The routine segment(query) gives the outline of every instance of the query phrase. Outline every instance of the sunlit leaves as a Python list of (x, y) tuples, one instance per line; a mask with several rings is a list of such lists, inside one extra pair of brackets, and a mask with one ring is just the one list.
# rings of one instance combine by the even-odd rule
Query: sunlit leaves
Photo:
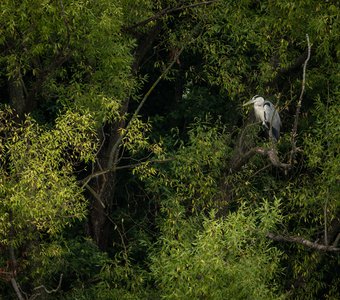
[[(175, 240), (163, 239), (162, 244), (162, 250), (153, 255), (151, 269), (159, 289), (163, 298), (167, 299), (208, 297), (215, 299), (243, 299), (247, 298), (258, 299), (278, 299), (279, 295), (272, 295), (275, 287), (267, 285), (277, 268), (279, 252), (275, 248), (271, 248), (265, 238), (264, 233), (272, 228), (278, 220), (275, 215), (279, 213), (277, 206), (272, 208), (270, 213), (265, 204), (257, 210), (252, 212), (244, 206), (238, 212), (230, 214), (223, 220), (215, 218), (214, 213), (204, 219), (201, 226), (195, 226), (189, 222), (182, 225), (194, 229), (190, 235), (180, 236)], [(259, 217), (264, 210), (267, 218), (272, 218), (273, 222), (270, 226), (265, 220)]]
[[(68, 106), (75, 101), (77, 109), (91, 110), (93, 115), (98, 114), (98, 122), (103, 122), (115, 116), (117, 106), (128, 97), (134, 93), (135, 80), (131, 74), (132, 57), (131, 52), (134, 42), (132, 38), (122, 35), (121, 30), (123, 18), (121, 5), (104, 0), (98, 1), (94, 4), (90, 1), (80, 1), (76, 2), (66, 0), (53, 2), (40, 0), (32, 1), (2, 1), (0, 5), (1, 14), (0, 19), (3, 29), (1, 36), (7, 41), (6, 49), (0, 57), (1, 75), (17, 79), (28, 74), (24, 81), (29, 93), (31, 85), (36, 90), (35, 81), (39, 81), (39, 92), (45, 96), (40, 101), (59, 101), (63, 106)], [(114, 105), (115, 111), (111, 112)]]
[(81, 162), (88, 162), (93, 160), (97, 146), (94, 129), (94, 123), (90, 115), (80, 115), (68, 111), (57, 119), (55, 127), (50, 129), (44, 128), (37, 124), (31, 117), (27, 116), (23, 124), (13, 121), (9, 123), (7, 119), (1, 119), (2, 126), (1, 143), (3, 150), (4, 163), (1, 167), (1, 193), (3, 197), (0, 208), (1, 214), (5, 216), (11, 215), (11, 219), (7, 218), (6, 222), (0, 222), (1, 242), (8, 242), (8, 227), (12, 226), (15, 231), (15, 235), (12, 234), (12, 243), (18, 243), (30, 239), (37, 233), (47, 233), (52, 235), (69, 225), (75, 220), (84, 218), (87, 204), (73, 174), (74, 168)]

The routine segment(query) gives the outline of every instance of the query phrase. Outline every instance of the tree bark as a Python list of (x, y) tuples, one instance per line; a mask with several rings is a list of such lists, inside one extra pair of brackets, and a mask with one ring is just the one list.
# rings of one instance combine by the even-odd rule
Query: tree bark
[(300, 244), (308, 248), (309, 248), (320, 251), (335, 252), (340, 252), (340, 248), (334, 247), (336, 246), (331, 246), (320, 244), (313, 242), (312, 242), (301, 237), (292, 236), (288, 236), (276, 235), (272, 233), (267, 233), (267, 237), (275, 241), (284, 242), (295, 243)]
[(24, 114), (28, 112), (27, 102), (26, 101), (22, 79), (19, 76), (18, 80), (13, 78), (9, 79), (8, 84), (9, 91), (10, 101), (11, 106), (15, 109), (16, 112), (19, 116), (21, 119), (24, 115)]
[[(94, 168), (93, 173), (100, 172), (104, 170), (111, 170), (96, 177), (89, 182), (88, 187), (92, 195), (92, 203), (88, 225), (90, 234), (101, 250), (106, 251), (112, 242), (113, 224), (111, 224), (110, 217), (112, 213), (113, 206), (115, 202), (116, 168), (119, 161), (120, 141), (121, 143), (120, 129), (125, 127), (125, 121), (121, 121), (116, 124), (105, 124), (101, 139), (102, 147), (98, 154), (96, 167)], [(133, 76), (137, 73), (145, 58), (161, 31), (161, 25), (157, 22), (144, 37), (140, 39), (134, 55), (134, 61), (132, 67)], [(128, 112), (129, 104), (129, 99), (126, 99), (121, 108), (120, 114), (123, 116)]]
[(110, 244), (112, 234), (112, 227), (109, 220), (112, 210), (115, 197), (115, 190), (116, 176), (115, 167), (117, 164), (118, 155), (118, 150), (114, 153), (113, 164), (109, 166), (111, 148), (112, 149), (119, 137), (118, 129), (123, 127), (124, 123), (107, 125), (103, 133), (102, 138), (103, 144), (101, 149), (98, 154), (96, 167), (93, 172), (101, 171), (104, 169), (110, 171), (95, 178), (89, 183), (92, 194), (92, 206), (90, 211), (89, 224), (90, 234), (100, 249), (106, 251)]

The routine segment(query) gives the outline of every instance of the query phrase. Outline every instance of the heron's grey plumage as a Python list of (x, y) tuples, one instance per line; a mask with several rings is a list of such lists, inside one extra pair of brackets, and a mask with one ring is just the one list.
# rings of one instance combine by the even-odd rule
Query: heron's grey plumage
[(270, 101), (266, 100), (262, 97), (257, 95), (255, 95), (251, 100), (244, 104), (245, 107), (245, 105), (254, 104), (254, 108), (255, 116), (258, 121), (261, 121), (263, 126), (266, 127), (269, 131), (269, 136), (271, 137), (277, 142), (279, 138), (280, 133), (281, 121), (280, 117), (275, 107)]

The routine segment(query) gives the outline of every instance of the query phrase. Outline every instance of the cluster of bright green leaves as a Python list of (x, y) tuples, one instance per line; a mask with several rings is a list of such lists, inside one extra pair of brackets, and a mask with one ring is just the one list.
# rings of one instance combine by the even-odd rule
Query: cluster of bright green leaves
[(35, 237), (38, 233), (56, 234), (75, 220), (84, 218), (86, 214), (87, 204), (74, 174), (75, 168), (81, 162), (89, 162), (93, 160), (97, 147), (95, 135), (93, 118), (89, 115), (82, 115), (68, 111), (58, 117), (53, 128), (44, 128), (39, 125), (32, 118), (27, 117), (23, 123), (18, 123), (9, 109), (4, 108), (1, 112), (1, 181), (0, 190), (2, 199), (0, 208), (1, 214), (0, 235), (1, 243), (6, 244), (18, 245)]
[(216, 299), (279, 299), (280, 297), (275, 291), (275, 284), (271, 281), (277, 269), (280, 254), (275, 248), (271, 247), (265, 236), (266, 231), (272, 229), (281, 218), (278, 207), (279, 201), (272, 205), (263, 202), (257, 209), (252, 211), (244, 206), (234, 213), (229, 214), (224, 220), (217, 219), (213, 213), (208, 217), (204, 217), (201, 223), (194, 226), (188, 222), (182, 226), (190, 227), (192, 232), (184, 238), (179, 237), (172, 240), (165, 238), (161, 239), (161, 249), (157, 249), (151, 258), (152, 260), (151, 269), (162, 298), (167, 299), (205, 298)]
[(40, 101), (44, 102), (50, 99), (56, 99), (64, 105), (71, 106), (83, 112), (89, 109), (99, 122), (114, 117), (122, 100), (132, 94), (134, 90), (135, 82), (131, 75), (132, 56), (130, 51), (134, 45), (133, 40), (121, 34), (123, 18), (122, 8), (120, 4), (105, 0), (95, 1), (80, 1), (76, 2), (67, 0), (50, 2), (42, 0), (26, 1), (7, 1), (1, 1), (0, 8), (1, 37), (0, 44), (4, 51), (0, 59), (2, 67), (1, 75), (17, 79), (23, 76), (29, 93), (31, 86), (35, 89), (42, 89)]
[(120, 134), (124, 136), (123, 139), (123, 144), (126, 149), (133, 155), (139, 152), (148, 151), (160, 156), (162, 152), (161, 144), (152, 143), (149, 136), (152, 130), (152, 124), (148, 121), (146, 122), (142, 121), (140, 117), (136, 116), (129, 122), (129, 126), (128, 130), (122, 128)]

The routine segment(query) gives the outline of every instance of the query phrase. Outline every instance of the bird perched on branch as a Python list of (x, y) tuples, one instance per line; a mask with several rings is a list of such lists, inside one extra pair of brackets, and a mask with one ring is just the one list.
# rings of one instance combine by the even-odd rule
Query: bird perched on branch
[(280, 117), (274, 105), (269, 101), (258, 95), (255, 95), (252, 99), (244, 104), (242, 105), (245, 106), (250, 104), (254, 104), (254, 108), (255, 116), (257, 120), (262, 122), (262, 124), (269, 132), (269, 137), (272, 138), (276, 142), (278, 141), (280, 133), (281, 122)]

